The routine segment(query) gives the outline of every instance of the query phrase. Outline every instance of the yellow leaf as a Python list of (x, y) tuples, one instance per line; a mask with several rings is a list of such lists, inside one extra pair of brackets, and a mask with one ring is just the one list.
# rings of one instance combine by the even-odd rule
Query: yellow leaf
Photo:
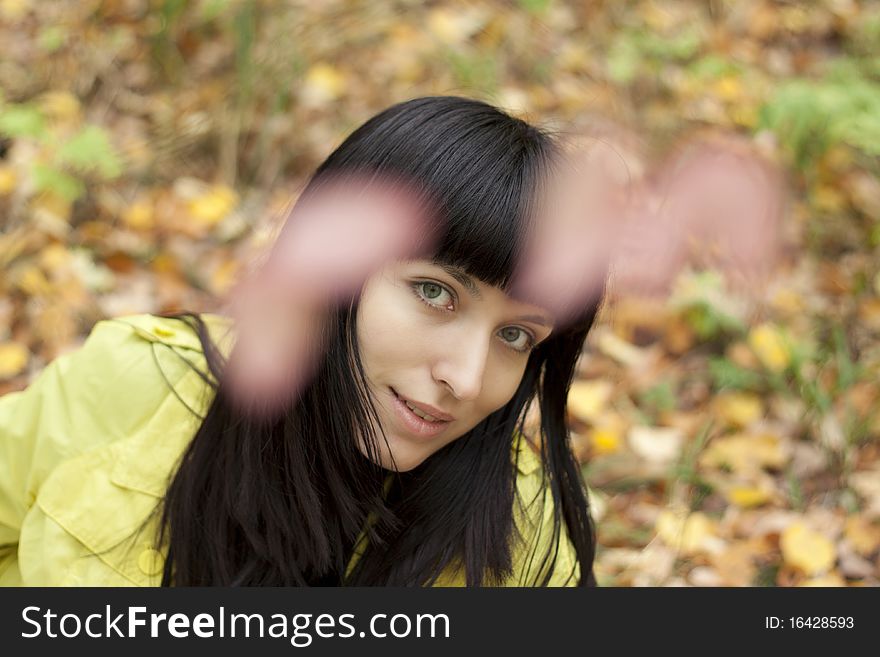
[(727, 491), (726, 496), (730, 502), (740, 507), (746, 508), (760, 506), (768, 502), (772, 499), (772, 492), (760, 487), (746, 486), (733, 486)]
[(70, 218), (72, 207), (72, 203), (58, 195), (48, 192), (40, 193), (31, 203), (31, 210), (36, 220), (41, 220), (53, 224), (66, 223)]
[(40, 104), (43, 111), (46, 115), (61, 121), (73, 121), (80, 118), (81, 105), (77, 97), (69, 92), (65, 91), (48, 91), (40, 97)]
[(755, 105), (750, 103), (746, 104), (742, 103), (738, 103), (729, 109), (730, 118), (738, 125), (746, 127), (754, 127), (757, 123), (760, 117), (758, 109)]
[(63, 245), (59, 243), (52, 243), (43, 248), (40, 254), (40, 264), (46, 272), (54, 273), (67, 266), (70, 262), (71, 257), (67, 248)]
[(338, 69), (328, 64), (322, 63), (311, 67), (306, 74), (302, 90), (303, 98), (308, 105), (324, 105), (339, 98), (346, 87), (346, 78)]
[(724, 101), (733, 101), (742, 97), (743, 93), (742, 84), (739, 78), (734, 76), (728, 75), (717, 80), (713, 85), (715, 94)]
[(805, 587), (846, 587), (846, 582), (842, 577), (836, 573), (829, 573), (824, 575), (806, 580), (800, 583), (798, 586)]
[(9, 166), (0, 166), (0, 196), (5, 196), (10, 194), (15, 188), (17, 181), (17, 177), (15, 171)]
[(778, 327), (769, 323), (765, 323), (753, 328), (750, 332), (748, 340), (750, 346), (765, 367), (773, 372), (780, 372), (786, 369), (791, 361), (791, 354), (787, 342)]
[[(876, 333), (880, 333), (880, 299), (870, 297), (865, 299), (859, 304), (858, 313), (859, 319), (865, 327), (872, 330)], [(880, 276), (879, 274), (875, 282), (875, 287), (878, 287), (878, 294), (880, 294)]]
[(622, 437), (619, 431), (609, 426), (610, 427), (602, 427), (593, 429), (590, 435), (593, 448), (596, 454), (599, 455), (614, 453), (620, 450), (622, 442)]
[(43, 296), (48, 294), (52, 291), (52, 286), (40, 269), (35, 266), (28, 266), (21, 274), (17, 285), (27, 294), (31, 296)]
[(191, 200), (189, 204), (189, 210), (192, 216), (204, 224), (213, 225), (227, 216), (237, 204), (237, 195), (232, 189), (222, 185), (217, 185), (210, 188), (204, 193)]
[(823, 535), (807, 527), (803, 522), (798, 521), (789, 525), (782, 533), (780, 537), (780, 545), (783, 557), (786, 563), (803, 571), (806, 575), (811, 577), (825, 573), (833, 567), (836, 559), (834, 546), (830, 540)]
[(727, 423), (736, 427), (745, 427), (762, 418), (764, 411), (760, 397), (752, 393), (734, 392), (720, 394), (715, 398), (713, 405), (715, 412)]
[(817, 209), (827, 213), (837, 213), (843, 210), (846, 205), (846, 198), (842, 192), (829, 184), (821, 184), (813, 191), (813, 200)]
[(22, 345), (16, 342), (5, 342), (0, 344), (0, 380), (14, 377), (23, 371), (28, 361), (29, 353), (27, 349)]
[(713, 439), (698, 460), (701, 467), (712, 468), (729, 468), (735, 472), (745, 474), (753, 473), (765, 467), (779, 469), (787, 463), (790, 456), (779, 437), (771, 433), (753, 434), (738, 433)]
[(572, 383), (568, 396), (568, 409), (577, 419), (587, 422), (594, 422), (606, 407), (611, 395), (613, 387), (610, 382), (602, 380), (593, 380), (585, 381), (579, 380)]
[(867, 557), (873, 554), (880, 546), (880, 526), (871, 523), (863, 517), (854, 515), (847, 518), (845, 526), (845, 535), (853, 547), (854, 550), (863, 556)]
[(658, 516), (655, 526), (658, 535), (669, 547), (679, 550), (682, 554), (691, 555), (708, 550), (713, 541), (717, 539), (714, 522), (707, 516), (700, 512), (688, 513), (667, 509)]
[(775, 292), (770, 302), (775, 309), (785, 314), (793, 315), (804, 312), (807, 307), (806, 301), (803, 295), (794, 290), (783, 288)]
[(149, 229), (153, 227), (155, 223), (154, 218), (154, 211), (153, 204), (146, 200), (138, 200), (128, 206), (122, 214), (122, 220), (130, 227), (136, 229)]
[(459, 40), (461, 36), (457, 21), (455, 19), (455, 13), (451, 10), (442, 8), (438, 8), (431, 11), (428, 17), (428, 26), (431, 33), (446, 43), (453, 43)]
[(26, 0), (0, 0), (0, 16), (7, 20), (14, 21), (24, 17), (30, 9), (30, 3)]

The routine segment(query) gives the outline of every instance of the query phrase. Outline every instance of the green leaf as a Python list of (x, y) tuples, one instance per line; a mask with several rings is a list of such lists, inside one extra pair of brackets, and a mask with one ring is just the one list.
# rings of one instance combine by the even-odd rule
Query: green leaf
[(710, 357), (708, 365), (715, 389), (720, 390), (726, 389), (747, 390), (757, 389), (761, 385), (762, 379), (760, 374), (740, 367), (734, 363), (723, 357)]
[(637, 75), (642, 61), (642, 55), (633, 40), (627, 35), (623, 35), (613, 43), (607, 56), (607, 66), (608, 74), (612, 81), (622, 84), (627, 84), (633, 81)]
[(37, 191), (49, 191), (72, 203), (85, 193), (85, 188), (82, 182), (70, 175), (62, 171), (52, 167), (40, 164), (36, 164), (33, 169), (33, 177)]
[(37, 43), (42, 50), (48, 53), (53, 53), (63, 46), (66, 40), (66, 29), (60, 26), (49, 26), (41, 30), (37, 38)]
[(547, 9), (553, 0), (518, 0), (518, 4), (523, 8), (532, 13), (541, 13)]
[(476, 53), (472, 55), (464, 54), (449, 50), (448, 56), (455, 77), (462, 86), (484, 92), (496, 89), (498, 84), (498, 64), (493, 55), (489, 54)]
[(821, 81), (795, 80), (783, 84), (761, 110), (759, 127), (773, 130), (789, 151), (797, 167), (803, 171), (812, 169), (817, 159), (836, 143), (846, 144), (872, 156), (880, 155), (880, 84), (864, 71), (864, 64), (848, 60), (837, 60)]
[(202, 21), (209, 22), (217, 18), (228, 10), (230, 6), (230, 0), (205, 0), (200, 7), (200, 17)]
[(672, 384), (668, 381), (664, 381), (653, 386), (640, 394), (639, 399), (641, 405), (659, 412), (673, 410), (676, 405), (676, 396)]
[(39, 110), (30, 105), (9, 105), (0, 109), (0, 132), (11, 137), (28, 137), (39, 138), (45, 134), (45, 121)]
[(112, 146), (106, 132), (98, 126), (91, 125), (85, 127), (59, 148), (57, 156), (60, 163), (85, 172), (94, 171), (104, 179), (113, 179), (122, 174), (122, 163)]

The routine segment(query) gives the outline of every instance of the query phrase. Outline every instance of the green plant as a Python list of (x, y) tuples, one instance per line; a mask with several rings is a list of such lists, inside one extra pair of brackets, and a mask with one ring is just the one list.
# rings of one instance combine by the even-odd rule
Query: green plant
[(91, 178), (106, 182), (117, 178), (123, 173), (123, 162), (110, 142), (109, 135), (102, 127), (86, 123), (69, 136), (52, 125), (39, 107), (28, 103), (17, 104), (0, 102), (0, 134), (15, 139), (27, 139), (37, 144), (41, 152), (41, 157), (35, 158), (30, 165), (30, 172), (36, 192), (50, 192), (69, 202), (75, 201), (85, 193), (85, 182)]
[(772, 130), (789, 150), (795, 164), (802, 172), (811, 173), (817, 161), (832, 145), (840, 143), (853, 147), (870, 156), (880, 156), (880, 84), (873, 78), (865, 74), (858, 62), (840, 59), (825, 77), (818, 81), (798, 79), (783, 83), (774, 95), (761, 109), (759, 127)]
[(719, 391), (726, 389), (743, 390), (756, 390), (763, 384), (763, 377), (759, 373), (740, 367), (726, 358), (719, 356), (710, 356), (708, 362), (709, 372), (712, 379), (714, 388)]

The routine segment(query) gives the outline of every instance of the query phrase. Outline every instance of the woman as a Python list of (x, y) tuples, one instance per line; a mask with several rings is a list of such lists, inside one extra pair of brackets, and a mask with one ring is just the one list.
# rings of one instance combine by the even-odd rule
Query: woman
[[(557, 148), (545, 133), (482, 102), (454, 97), (421, 98), (392, 106), (357, 129), (317, 170), (303, 196), (331, 177), (350, 172), (406, 178), (428, 192), (437, 210), (436, 241), (429, 257), (391, 262), (369, 278), (351, 303), (339, 303), (323, 322), (324, 349), (309, 378), (282, 412), (266, 416), (242, 413), (222, 376), (232, 341), (227, 319), (215, 315), (133, 316), (98, 323), (82, 350), (55, 360), (27, 390), (0, 398), (0, 582), (8, 584), (288, 585), (591, 585), (595, 542), (585, 489), (569, 446), (565, 417), (567, 391), (596, 307), (561, 327), (542, 308), (509, 295), (516, 261), (536, 212), (538, 193), (557, 160)], [(535, 448), (523, 437), (524, 416), (534, 399), (540, 409), (542, 438)]]

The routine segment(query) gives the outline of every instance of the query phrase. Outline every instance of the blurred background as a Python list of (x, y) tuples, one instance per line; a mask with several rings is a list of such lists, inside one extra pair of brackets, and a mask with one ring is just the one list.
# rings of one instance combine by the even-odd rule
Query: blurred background
[(596, 572), (600, 585), (877, 586), (880, 577), (880, 2), (736, 0), (683, 1), (495, 0), (479, 1), (269, 0), (0, 0), (0, 394), (23, 388), (53, 357), (78, 346), (96, 321), (113, 315), (171, 310), (214, 311), (253, 255), (270, 244), (284, 211), (311, 171), (358, 124), (394, 102), (429, 93), (476, 96), (550, 128), (599, 131), (626, 152), (630, 171), (639, 176), (692, 131), (736, 133), (784, 168), (791, 200), (783, 223), (783, 253), (757, 307), (739, 298), (713, 270), (687, 268), (668, 296), (652, 300), (619, 298), (605, 308), (569, 398), (575, 446), (592, 494), (599, 541)]

